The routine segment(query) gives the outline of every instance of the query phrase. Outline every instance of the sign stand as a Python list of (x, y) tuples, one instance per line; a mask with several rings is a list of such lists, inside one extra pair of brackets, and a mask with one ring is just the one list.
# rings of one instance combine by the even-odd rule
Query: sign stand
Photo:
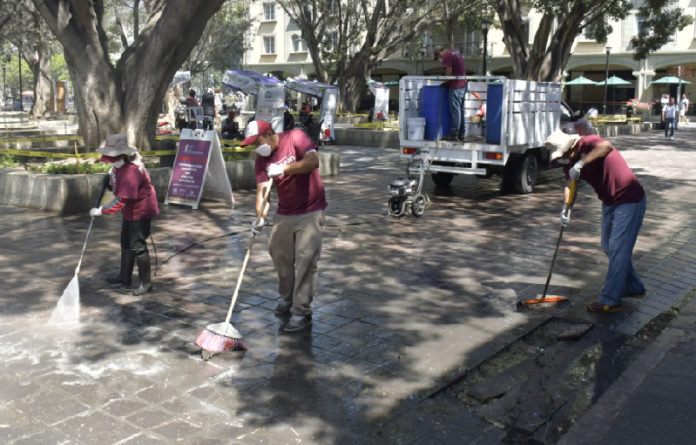
[(194, 209), (198, 208), (199, 203), (204, 192), (207, 199), (219, 200), (234, 203), (234, 199), (217, 134), (212, 130), (205, 131), (201, 130), (182, 129), (181, 136), (164, 204), (169, 205), (171, 203), (190, 206)]

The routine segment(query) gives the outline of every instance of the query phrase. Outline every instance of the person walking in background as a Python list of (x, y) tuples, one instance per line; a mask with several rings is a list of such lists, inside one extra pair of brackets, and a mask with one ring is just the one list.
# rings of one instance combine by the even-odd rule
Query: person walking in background
[[(453, 141), (463, 140), (465, 136), (465, 109), (464, 107), (467, 89), (467, 79), (453, 79), (446, 82), (449, 89), (449, 105), (451, 116), (451, 124), (450, 133), (444, 139)], [(434, 60), (441, 60), (446, 76), (465, 76), (466, 72), (464, 59), (458, 51), (443, 48), (435, 51), (434, 56)]]
[(203, 115), (203, 130), (213, 130), (214, 126), (215, 118), (217, 109), (215, 105), (215, 99), (214, 92), (212, 88), (208, 88), (206, 92), (202, 95), (201, 100), (201, 104)]
[(108, 283), (127, 288), (131, 287), (131, 277), (135, 262), (137, 262), (140, 281), (139, 287), (132, 292), (136, 297), (152, 290), (151, 277), (151, 263), (146, 241), (150, 234), (151, 220), (159, 214), (158, 201), (148, 173), (136, 148), (128, 145), (124, 134), (114, 134), (107, 137), (103, 146), (96, 150), (102, 154), (100, 161), (113, 164), (108, 174), (109, 187), (113, 192), (115, 198), (104, 206), (92, 208), (89, 213), (93, 217), (121, 212), (123, 216), (120, 240), (121, 248), (121, 261), (119, 273), (107, 278)]
[(669, 97), (669, 103), (663, 106), (662, 113), (662, 119), (664, 123), (665, 127), (665, 138), (674, 139), (674, 130), (676, 121), (677, 113), (677, 108), (674, 97)]
[[(568, 202), (570, 194), (570, 181), (582, 179), (591, 185), (602, 202), (601, 235), (601, 246), (610, 261), (604, 284), (597, 301), (588, 304), (588, 310), (594, 312), (618, 312), (621, 308), (623, 297), (643, 298), (646, 292), (645, 287), (632, 264), (632, 252), (643, 221), (646, 208), (646, 199), (644, 189), (617, 149), (609, 142), (596, 135), (568, 135), (557, 129), (545, 142), (546, 147), (551, 153), (550, 157), (551, 161), (562, 165), (568, 182), (564, 190), (564, 202)], [(565, 227), (570, 221), (570, 210), (564, 206), (561, 215), (561, 224)]]
[(683, 93), (679, 108), (679, 121), (682, 122), (689, 122), (689, 120), (686, 116), (688, 111), (689, 104), (689, 100), (686, 93)]
[(268, 245), (278, 276), (278, 289), (281, 299), (275, 310), (277, 316), (292, 315), (284, 327), (285, 331), (292, 332), (304, 329), (312, 323), (312, 312), (311, 305), (316, 293), (319, 261), (322, 244), (322, 233), (324, 225), (324, 211), (327, 206), (324, 187), (319, 172), (319, 158), (315, 145), (303, 131), (295, 129), (276, 134), (268, 122), (257, 120), (247, 125), (242, 146), (253, 145), (256, 151), (255, 170), (257, 189), (255, 210), (257, 218), (252, 224), (251, 230), (255, 235), (264, 227), (269, 206), (263, 200), (274, 181), (277, 187), (278, 205)]

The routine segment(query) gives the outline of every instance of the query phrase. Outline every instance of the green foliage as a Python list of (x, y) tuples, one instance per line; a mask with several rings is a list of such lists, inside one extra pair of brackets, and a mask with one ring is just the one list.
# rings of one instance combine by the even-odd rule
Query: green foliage
[(111, 168), (111, 164), (98, 162), (99, 163), (92, 163), (83, 162), (79, 163), (55, 163), (43, 165), (40, 170), (45, 173), (56, 174), (76, 174), (99, 173), (106, 173)]
[(11, 155), (7, 155), (4, 154), (0, 155), (0, 168), (12, 168), (16, 167), (20, 164), (19, 159), (17, 156)]
[(681, 30), (693, 22), (693, 18), (683, 14), (677, 3), (670, 0), (647, 0), (639, 9), (639, 15), (645, 19), (638, 35), (631, 40), (635, 52), (633, 56), (634, 60), (641, 60), (647, 57), (650, 52), (657, 50), (670, 41), (677, 30)]

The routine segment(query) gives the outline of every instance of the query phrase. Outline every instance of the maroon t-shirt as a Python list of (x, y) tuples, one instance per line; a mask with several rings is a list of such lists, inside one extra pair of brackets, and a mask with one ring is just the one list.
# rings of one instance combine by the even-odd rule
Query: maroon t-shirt
[[(452, 50), (446, 50), (442, 57), (442, 65), (447, 68), (448, 67), (452, 67), (452, 75), (457, 76), (462, 76), (466, 75), (465, 62), (460, 53)], [(456, 89), (465, 87), (467, 85), (467, 81), (463, 79), (458, 79), (456, 80), (451, 80), (448, 85), (450, 89)]]
[[(299, 174), (287, 174), (274, 178), (278, 193), (278, 204), (277, 213), (285, 215), (297, 215), (325, 209), (327, 205), (324, 188), (318, 168), (309, 173)], [(301, 130), (294, 129), (278, 134), (278, 147), (267, 157), (257, 155), (255, 162), (255, 174), (257, 183), (262, 183), (268, 181), (266, 170), (271, 163), (277, 163), (281, 165), (286, 165), (302, 160), (307, 153), (316, 149), (315, 143)]]
[(127, 162), (119, 168), (113, 168), (111, 178), (111, 183), (113, 190), (115, 196), (126, 202), (122, 210), (123, 217), (127, 221), (134, 221), (153, 218), (159, 214), (159, 210), (155, 190), (151, 183), (149, 175), (145, 168), (140, 169), (137, 165)]
[[(644, 190), (636, 177), (618, 150), (612, 148), (608, 155), (583, 166), (581, 170), (580, 178), (586, 181), (593, 187), (599, 198), (605, 205), (614, 205), (641, 202), (645, 195)], [(597, 135), (589, 135), (582, 138), (578, 143), (578, 150), (581, 155), (589, 153), (600, 143), (606, 141)], [(564, 169), (567, 178), (571, 165), (566, 165)]]

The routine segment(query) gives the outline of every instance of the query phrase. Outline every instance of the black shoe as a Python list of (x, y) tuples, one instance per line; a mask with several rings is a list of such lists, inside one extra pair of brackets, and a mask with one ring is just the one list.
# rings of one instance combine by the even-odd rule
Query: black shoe
[(282, 316), (290, 313), (290, 309), (292, 305), (291, 303), (283, 300), (284, 301), (280, 301), (276, 307), (274, 312), (276, 316)]
[(458, 139), (457, 135), (448, 135), (444, 137), (443, 140), (448, 141), (454, 141), (454, 142), (458, 141)]
[(289, 321), (284, 327), (284, 331), (289, 332), (293, 332), (301, 330), (307, 327), (312, 324), (312, 319), (311, 315), (292, 315)]

